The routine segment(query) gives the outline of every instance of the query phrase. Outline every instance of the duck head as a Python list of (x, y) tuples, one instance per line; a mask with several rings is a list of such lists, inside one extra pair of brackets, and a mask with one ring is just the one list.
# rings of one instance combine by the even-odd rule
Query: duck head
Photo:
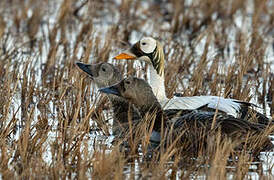
[(163, 76), (164, 76), (164, 55), (163, 48), (159, 41), (158, 41), (151, 37), (145, 37), (143, 38), (137, 42), (129, 49), (114, 57), (114, 59), (118, 60), (122, 59), (131, 60), (139, 60), (144, 61), (147, 63), (151, 64), (157, 72), (158, 75)]
[(120, 81), (122, 80), (122, 75), (121, 73), (116, 67), (109, 63), (104, 62), (95, 64), (85, 64), (81, 62), (76, 62), (76, 65), (83, 71), (87, 74), (89, 75), (89, 76), (94, 82), (97, 86), (99, 88), (106, 87), (115, 84)]
[(99, 89), (101, 92), (109, 94), (113, 94), (124, 98), (130, 102), (138, 107), (149, 106), (155, 104), (157, 101), (156, 97), (155, 97), (151, 88), (148, 83), (144, 80), (139, 78), (133, 77), (129, 77), (124, 79), (118, 83), (112, 86), (104, 88)]
[(165, 119), (161, 106), (154, 95), (152, 89), (149, 85), (145, 80), (134, 77), (129, 77), (124, 79), (120, 82), (112, 86), (100, 89), (99, 91), (104, 92), (102, 93), (113, 94), (124, 98), (130, 103), (131, 103), (137, 107), (140, 113), (140, 114), (143, 118), (147, 117), (151, 117), (150, 120), (155, 120), (155, 122), (153, 126), (153, 130), (157, 131), (155, 132), (159, 132), (161, 131), (163, 116)]

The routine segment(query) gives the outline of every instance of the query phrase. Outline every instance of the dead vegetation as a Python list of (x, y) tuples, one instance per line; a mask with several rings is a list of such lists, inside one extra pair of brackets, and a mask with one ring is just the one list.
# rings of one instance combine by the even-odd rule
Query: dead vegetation
[[(164, 46), (166, 62), (165, 76), (167, 93), (170, 98), (175, 92), (180, 92), (184, 95), (220, 95), (246, 101), (256, 102), (266, 115), (273, 118), (274, 106), (273, 49), (274, 5), (271, 0), (260, 1), (256, 0), (233, 0), (215, 1), (211, 0), (179, 1), (174, 0), (134, 1), (123, 0), (119, 2), (113, 1), (85, 0), (81, 1), (61, 0), (51, 1), (43, 0), (39, 1), (3, 0), (0, 4), (0, 161), (0, 175), (3, 179), (14, 178), (22, 179), (47, 178), (73, 178), (84, 179), (90, 177), (103, 179), (142, 178), (192, 178), (205, 177), (211, 179), (223, 179), (229, 177), (240, 179), (255, 177), (266, 179), (273, 179), (273, 157), (265, 155), (264, 162), (265, 169), (252, 169), (251, 164), (254, 160), (247, 151), (234, 152), (235, 141), (221, 140), (218, 135), (207, 150), (195, 158), (189, 158), (187, 154), (182, 156), (177, 154), (177, 149), (171, 148), (165, 152), (159, 151), (153, 161), (146, 161), (143, 156), (136, 154), (140, 140), (145, 153), (149, 135), (144, 132), (130, 142), (133, 150), (126, 156), (119, 150), (119, 144), (109, 147), (106, 138), (111, 128), (109, 120), (111, 116), (108, 101), (99, 94), (86, 76), (77, 69), (74, 63), (78, 61), (93, 63), (101, 61), (106, 61), (115, 63), (126, 74), (137, 74), (137, 69), (132, 62), (114, 62), (112, 61), (112, 56), (143, 36), (152, 36), (160, 40)], [(268, 136), (274, 127), (269, 127), (262, 137)], [(261, 138), (257, 137), (258, 144)]]

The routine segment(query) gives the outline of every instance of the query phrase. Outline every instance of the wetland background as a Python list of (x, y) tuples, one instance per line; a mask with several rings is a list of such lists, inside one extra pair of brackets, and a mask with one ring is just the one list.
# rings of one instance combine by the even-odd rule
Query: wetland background
[(186, 96), (199, 95), (218, 95), (255, 103), (259, 106), (259, 111), (273, 118), (274, 114), (274, 0), (169, 0), (140, 1), (136, 0), (84, 0), (80, 1), (66, 0), (39, 0), (0, 0), (0, 158), (0, 178), (13, 178), (31, 179), (38, 178), (75, 178), (82, 179), (91, 177), (104, 179), (139, 178), (198, 178), (273, 179), (273, 153), (261, 153), (261, 162), (254, 163), (261, 165), (262, 169), (255, 167), (247, 152), (240, 152), (238, 160), (230, 164), (227, 159), (233, 150), (228, 142), (221, 143), (215, 148), (208, 151), (208, 156), (202, 156), (182, 163), (181, 158), (175, 156), (171, 161), (169, 153), (156, 163), (147, 162), (135, 154), (124, 156), (117, 146), (112, 146), (109, 142), (111, 138), (111, 113), (107, 99), (96, 90), (90, 79), (75, 66), (76, 61), (95, 63), (105, 61), (116, 64), (125, 74), (130, 74), (145, 78), (146, 67), (138, 63), (111, 60), (114, 56), (144, 36), (151, 36), (163, 43), (166, 61), (165, 66), (165, 79), (168, 98), (178, 91)]

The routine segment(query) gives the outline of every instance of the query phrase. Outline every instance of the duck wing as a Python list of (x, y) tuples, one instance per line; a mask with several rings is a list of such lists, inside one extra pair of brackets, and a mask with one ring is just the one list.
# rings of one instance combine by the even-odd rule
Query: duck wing
[(215, 124), (213, 128), (216, 129), (220, 127), (222, 132), (227, 134), (243, 132), (251, 131), (258, 132), (262, 132), (265, 127), (265, 125), (252, 123), (245, 120), (234, 118), (233, 116), (220, 113), (215, 114), (214, 112), (200, 111), (193, 111), (190, 113), (188, 113), (178, 117), (174, 124), (175, 129), (184, 127), (185, 126), (190, 127), (194, 125), (200, 127), (198, 126), (208, 129), (206, 130), (210, 130), (212, 126), (212, 124), (215, 118)]
[[(215, 96), (198, 96), (188, 97), (174, 96), (174, 97), (170, 99), (166, 99), (160, 102), (163, 108), (166, 109), (187, 109), (192, 110), (201, 109), (202, 106), (205, 111), (211, 111), (215, 112), (217, 108), (219, 112), (224, 112), (234, 117), (238, 117), (242, 119), (248, 119), (252, 117), (256, 117), (257, 118), (257, 122), (263, 124), (268, 124), (272, 121), (264, 115), (256, 111), (253, 107), (257, 107), (256, 105), (248, 102), (239, 101), (234, 99), (229, 99), (221, 97)], [(251, 114), (250, 109), (252, 109), (252, 113)]]

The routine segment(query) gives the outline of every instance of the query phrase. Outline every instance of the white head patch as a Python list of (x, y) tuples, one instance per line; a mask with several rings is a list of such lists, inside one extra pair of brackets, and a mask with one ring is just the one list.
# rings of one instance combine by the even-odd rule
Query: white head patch
[(156, 46), (156, 40), (151, 37), (145, 37), (141, 39), (140, 42), (140, 48), (143, 52), (148, 54), (153, 52), (155, 50)]

